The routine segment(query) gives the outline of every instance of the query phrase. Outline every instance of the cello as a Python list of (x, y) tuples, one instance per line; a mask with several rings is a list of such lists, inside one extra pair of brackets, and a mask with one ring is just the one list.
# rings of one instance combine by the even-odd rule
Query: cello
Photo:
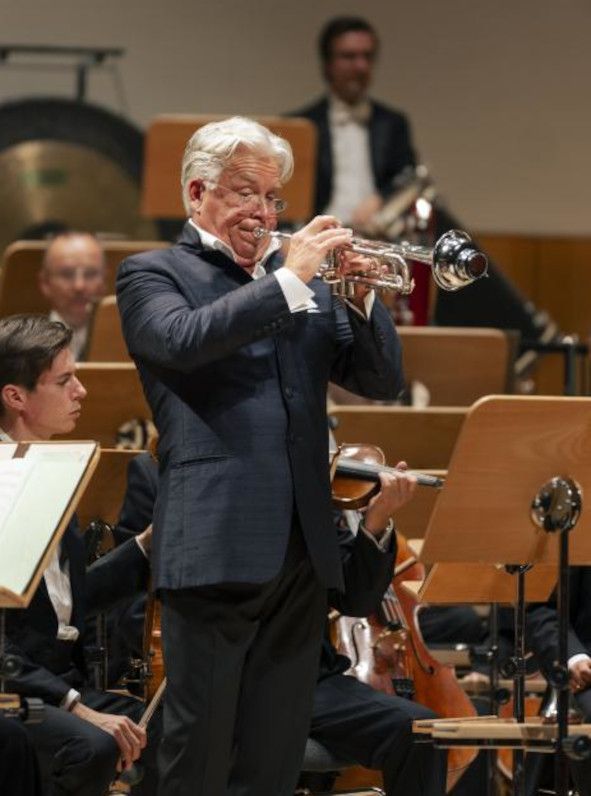
[[(471, 717), (476, 716), (476, 709), (457, 681), (453, 668), (437, 661), (427, 649), (418, 622), (420, 607), (416, 594), (403, 584), (403, 580), (422, 580), (425, 576), (424, 567), (411, 552), (403, 536), (397, 532), (397, 556), (393, 578), (377, 611), (366, 619), (342, 616), (333, 610), (330, 615), (333, 642), (338, 650), (352, 661), (348, 674), (385, 693), (415, 700), (444, 718)], [(348, 460), (362, 457), (365, 475), (361, 480), (352, 479), (350, 473), (355, 467), (347, 465), (345, 471), (339, 471), (338, 459), (333, 464), (333, 505), (350, 508), (352, 499), (357, 507), (365, 505), (375, 492), (380, 470), (386, 469), (382, 451), (366, 445), (349, 445), (340, 449)], [(457, 749), (448, 750), (447, 791), (453, 787), (477, 755), (478, 749)]]

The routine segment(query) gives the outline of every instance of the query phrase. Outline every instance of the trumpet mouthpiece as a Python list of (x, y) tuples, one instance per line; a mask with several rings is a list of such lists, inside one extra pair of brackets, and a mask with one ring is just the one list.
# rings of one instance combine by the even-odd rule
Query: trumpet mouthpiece
[(263, 227), (256, 227), (253, 231), (253, 235), (256, 239), (260, 239), (264, 237), (269, 234), (269, 231)]

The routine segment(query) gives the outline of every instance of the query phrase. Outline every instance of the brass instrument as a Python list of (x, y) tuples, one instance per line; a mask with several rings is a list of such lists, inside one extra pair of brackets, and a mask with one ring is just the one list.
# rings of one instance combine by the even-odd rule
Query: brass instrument
[[(467, 233), (457, 230), (450, 230), (441, 236), (433, 248), (412, 244), (408, 242), (383, 242), (353, 237), (350, 246), (331, 251), (316, 275), (330, 285), (335, 294), (347, 298), (354, 296), (355, 285), (361, 284), (378, 290), (388, 290), (404, 295), (410, 294), (415, 287), (407, 261), (421, 262), (430, 266), (434, 280), (439, 287), (446, 291), (455, 291), (486, 275), (488, 268), (487, 256), (475, 247)], [(364, 271), (348, 272), (342, 271), (339, 253), (350, 251), (372, 259), (372, 266)], [(268, 237), (289, 240), (292, 234), (256, 227), (253, 233), (256, 238)]]

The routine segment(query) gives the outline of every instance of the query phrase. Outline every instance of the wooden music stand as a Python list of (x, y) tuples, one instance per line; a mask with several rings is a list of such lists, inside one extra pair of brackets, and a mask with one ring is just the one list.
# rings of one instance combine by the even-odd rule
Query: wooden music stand
[[(416, 592), (420, 602), (430, 604), (488, 604), (492, 603), (505, 604), (515, 604), (517, 597), (515, 587), (515, 578), (503, 568), (496, 565), (479, 563), (470, 564), (445, 562), (434, 564)], [(547, 564), (540, 564), (532, 569), (525, 582), (525, 602), (547, 602), (556, 584), (557, 577), (556, 566)]]
[[(195, 131), (209, 122), (220, 121), (229, 116), (221, 114), (203, 114), (199, 115), (164, 115), (156, 117), (151, 123), (146, 134), (142, 196), (142, 213), (150, 218), (173, 219), (185, 218), (187, 214), (183, 206), (180, 184), (181, 163), (185, 146)], [(282, 195), (288, 202), (287, 208), (281, 215), (281, 221), (296, 222), (306, 221), (312, 214), (315, 183), (317, 134), (314, 124), (306, 119), (271, 116), (257, 116), (252, 118), (264, 125), (274, 133), (288, 140), (292, 147), (295, 161), (295, 175), (285, 186)]]
[[(569, 474), (576, 479), (585, 494), (591, 494), (591, 398), (490, 396), (477, 401), (468, 412), (450, 460), (445, 485), (439, 496), (426, 536), (421, 557), (426, 563), (449, 562), (517, 563), (558, 562), (558, 547), (555, 539), (534, 526), (530, 517), (531, 503), (543, 484), (557, 474)], [(570, 557), (575, 564), (591, 563), (591, 534), (573, 533)], [(591, 520), (591, 504), (582, 506), (581, 524), (588, 526)]]
[[(565, 754), (571, 749), (567, 722), (568, 704), (568, 680), (567, 657), (569, 533), (580, 519), (589, 521), (591, 509), (581, 505), (581, 494), (591, 490), (591, 398), (504, 397), (491, 396), (477, 402), (469, 412), (454, 450), (445, 484), (433, 512), (421, 554), (425, 562), (501, 563), (510, 566), (517, 577), (515, 624), (516, 647), (514, 656), (516, 721), (523, 722), (525, 593), (525, 572), (537, 562), (559, 562), (559, 657), (551, 683), (560, 690), (557, 742), (557, 793), (566, 795), (568, 779)], [(591, 540), (588, 534), (574, 531), (571, 549), (573, 564), (591, 564)], [(514, 794), (524, 794), (523, 753), (523, 748), (515, 753)]]

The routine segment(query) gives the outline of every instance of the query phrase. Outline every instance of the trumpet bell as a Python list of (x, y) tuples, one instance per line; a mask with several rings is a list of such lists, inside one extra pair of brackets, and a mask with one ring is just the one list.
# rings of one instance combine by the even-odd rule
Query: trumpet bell
[(439, 287), (447, 291), (455, 291), (486, 275), (488, 270), (488, 261), (485, 254), (473, 246), (470, 238), (465, 232), (458, 230), (451, 230), (440, 237), (433, 250), (432, 261), (432, 272), (434, 280)]

